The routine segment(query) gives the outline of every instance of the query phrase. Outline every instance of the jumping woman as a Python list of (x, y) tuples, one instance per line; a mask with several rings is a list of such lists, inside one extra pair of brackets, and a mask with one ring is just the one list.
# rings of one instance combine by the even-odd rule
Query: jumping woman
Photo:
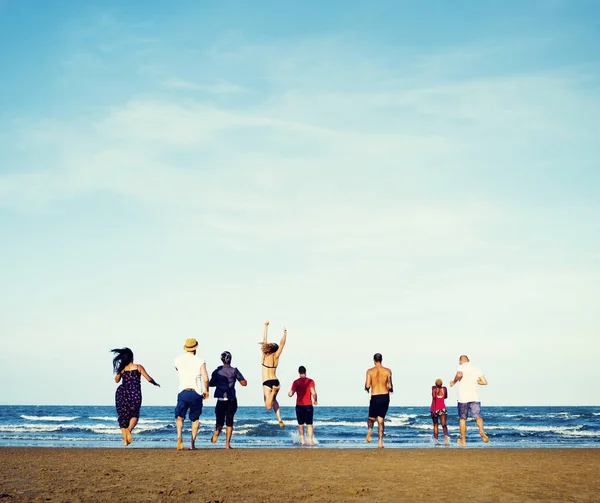
[(283, 328), (283, 335), (279, 344), (268, 342), (268, 334), (269, 320), (264, 323), (264, 332), (262, 344), (262, 371), (263, 391), (266, 410), (274, 410), (281, 428), (283, 428), (284, 424), (281, 417), (280, 408), (276, 398), (281, 386), (276, 374), (279, 359), (286, 342), (287, 330)]

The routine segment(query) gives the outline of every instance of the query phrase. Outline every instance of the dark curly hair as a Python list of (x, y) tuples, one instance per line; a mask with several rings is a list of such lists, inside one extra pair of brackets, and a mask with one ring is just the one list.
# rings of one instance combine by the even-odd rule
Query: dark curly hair
[(113, 369), (116, 374), (120, 373), (126, 366), (133, 362), (133, 353), (131, 349), (126, 347), (124, 348), (119, 348), (110, 350), (115, 354), (113, 361)]

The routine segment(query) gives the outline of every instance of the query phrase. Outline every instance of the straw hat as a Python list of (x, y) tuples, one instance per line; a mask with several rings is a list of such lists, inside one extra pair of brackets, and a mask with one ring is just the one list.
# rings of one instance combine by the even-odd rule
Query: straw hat
[(184, 346), (184, 351), (191, 352), (196, 350), (198, 346), (198, 341), (194, 338), (187, 338)]

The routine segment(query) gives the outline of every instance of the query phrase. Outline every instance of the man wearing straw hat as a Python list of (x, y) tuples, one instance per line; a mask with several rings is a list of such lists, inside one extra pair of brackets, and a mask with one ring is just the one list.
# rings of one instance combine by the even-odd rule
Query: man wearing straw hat
[(191, 434), (191, 449), (195, 450), (195, 442), (199, 427), (199, 419), (202, 412), (203, 400), (209, 396), (209, 381), (205, 362), (195, 354), (199, 343), (193, 338), (187, 338), (184, 347), (184, 353), (175, 358), (175, 366), (179, 376), (179, 392), (175, 411), (177, 432), (177, 450), (183, 450), (183, 424), (189, 409), (189, 418), (192, 423)]

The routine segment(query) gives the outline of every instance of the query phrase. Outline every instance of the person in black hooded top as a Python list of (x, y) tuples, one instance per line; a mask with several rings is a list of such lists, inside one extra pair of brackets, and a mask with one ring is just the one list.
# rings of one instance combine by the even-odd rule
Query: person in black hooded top
[(231, 439), (233, 430), (234, 416), (238, 408), (235, 385), (238, 381), (242, 386), (246, 386), (247, 382), (241, 373), (237, 368), (231, 366), (232, 356), (229, 351), (224, 351), (221, 355), (221, 360), (223, 364), (213, 371), (209, 384), (210, 387), (216, 387), (214, 397), (218, 400), (215, 409), (216, 423), (216, 427), (211, 439), (211, 443), (216, 443), (224, 425), (226, 426), (226, 449), (231, 449)]

